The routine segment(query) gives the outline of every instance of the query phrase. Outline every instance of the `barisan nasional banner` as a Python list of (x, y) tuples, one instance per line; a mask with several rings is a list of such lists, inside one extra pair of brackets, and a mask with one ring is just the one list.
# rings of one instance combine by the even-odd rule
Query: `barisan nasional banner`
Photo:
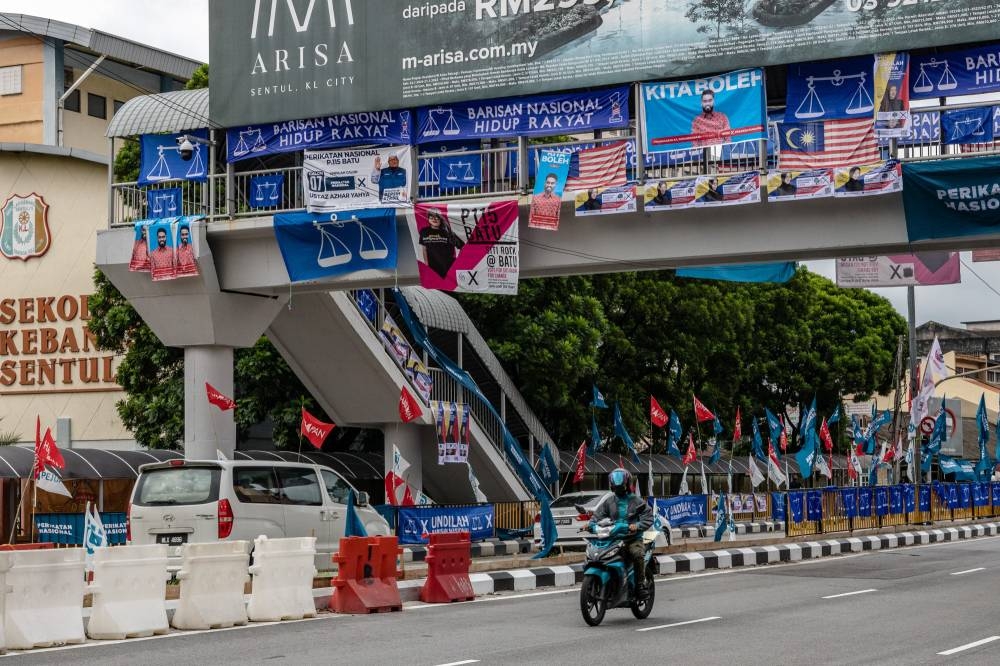
[(372, 208), (411, 208), (411, 187), (413, 171), (408, 147), (329, 151), (304, 151), (303, 172), (303, 186), (308, 213), (319, 213)]
[[(747, 68), (995, 40), (1000, 32), (1000, 6), (995, 0), (911, 1), (842, 0), (711, 2), (704, 0), (637, 1), (577, 0), (214, 0), (209, 5), (210, 60), (212, 64), (210, 117), (228, 128), (322, 115), (410, 108), (472, 100), (598, 87), (647, 80), (694, 77)], [(931, 80), (940, 80), (941, 67), (926, 69)]]

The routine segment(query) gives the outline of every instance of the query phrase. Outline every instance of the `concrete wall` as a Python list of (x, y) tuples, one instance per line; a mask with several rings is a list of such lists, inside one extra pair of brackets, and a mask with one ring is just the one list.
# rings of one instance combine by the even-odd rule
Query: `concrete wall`
[[(0, 67), (21, 65), (22, 92), (20, 94), (0, 96), (0, 142), (17, 142), (42, 143), (44, 134), (43, 111), (44, 79), (44, 48), (34, 37), (20, 36), (4, 38), (0, 35)], [(0, 179), (0, 187), (5, 184)]]

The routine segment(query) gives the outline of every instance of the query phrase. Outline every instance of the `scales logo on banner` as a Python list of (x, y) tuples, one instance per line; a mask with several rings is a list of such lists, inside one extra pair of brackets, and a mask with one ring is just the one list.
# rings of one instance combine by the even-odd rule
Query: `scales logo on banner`
[(935, 99), (941, 97), (986, 93), (1000, 90), (1000, 67), (997, 46), (993, 44), (964, 50), (959, 50), (912, 56), (910, 68), (911, 74), (911, 99)]
[(997, 107), (993, 106), (947, 110), (940, 113), (940, 126), (943, 143), (949, 145), (980, 144), (993, 142), (995, 135), (995, 120)]
[(407, 147), (333, 151), (304, 151), (303, 184), (307, 209), (311, 213), (335, 212), (369, 208), (407, 208), (412, 205), (410, 196), (412, 179), (411, 152)]
[(40, 195), (33, 193), (26, 196), (11, 195), (0, 208), (0, 252), (9, 259), (19, 259), (26, 262), (29, 258), (43, 256), (50, 247), (51, 239), (47, 218), (48, 206)]
[(364, 270), (393, 270), (397, 263), (396, 211), (386, 208), (348, 211), (319, 215), (304, 213), (274, 215), (274, 232), (291, 281), (296, 282), (322, 279)]
[(174, 217), (182, 214), (183, 208), (183, 190), (179, 187), (174, 188), (150, 189), (145, 192), (147, 215), (148, 219), (157, 219), (161, 218)]
[(837, 259), (836, 266), (836, 282), (839, 287), (858, 288), (905, 286), (923, 286), (961, 283), (960, 254), (957, 252), (922, 252), (924, 253), (881, 256), (850, 257)]
[(468, 462), (470, 443), (470, 407), (463, 403), (436, 401), (430, 401), (431, 411), (435, 414), (438, 443), (438, 464)]
[[(140, 145), (141, 149), (139, 185), (145, 185), (174, 180), (187, 180), (203, 182), (207, 180), (207, 146), (193, 141), (193, 151), (189, 161), (181, 158), (178, 140), (183, 134), (146, 134), (141, 136)], [(187, 132), (187, 136), (208, 140), (207, 130)]]
[(813, 120), (854, 119), (865, 116), (872, 118), (875, 109), (874, 96), (874, 73), (872, 55), (852, 58), (792, 65), (788, 67), (788, 74), (785, 121), (791, 123)]

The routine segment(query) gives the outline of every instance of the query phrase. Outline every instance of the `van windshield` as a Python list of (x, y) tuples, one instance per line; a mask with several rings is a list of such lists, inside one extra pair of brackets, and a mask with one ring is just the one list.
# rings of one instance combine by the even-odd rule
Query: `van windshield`
[(151, 470), (140, 475), (139, 487), (135, 495), (135, 504), (146, 506), (162, 506), (204, 504), (218, 500), (219, 482), (221, 472), (220, 468), (202, 467), (171, 467), (171, 468)]

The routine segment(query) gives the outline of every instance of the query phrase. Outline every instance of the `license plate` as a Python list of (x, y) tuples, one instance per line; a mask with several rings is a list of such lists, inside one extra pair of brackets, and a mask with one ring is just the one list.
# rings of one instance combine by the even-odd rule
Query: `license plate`
[(156, 534), (156, 544), (165, 544), (171, 546), (178, 546), (186, 543), (188, 535), (184, 533), (179, 534)]
[(568, 525), (572, 524), (572, 519), (570, 518), (558, 518), (554, 520), (557, 525)]

